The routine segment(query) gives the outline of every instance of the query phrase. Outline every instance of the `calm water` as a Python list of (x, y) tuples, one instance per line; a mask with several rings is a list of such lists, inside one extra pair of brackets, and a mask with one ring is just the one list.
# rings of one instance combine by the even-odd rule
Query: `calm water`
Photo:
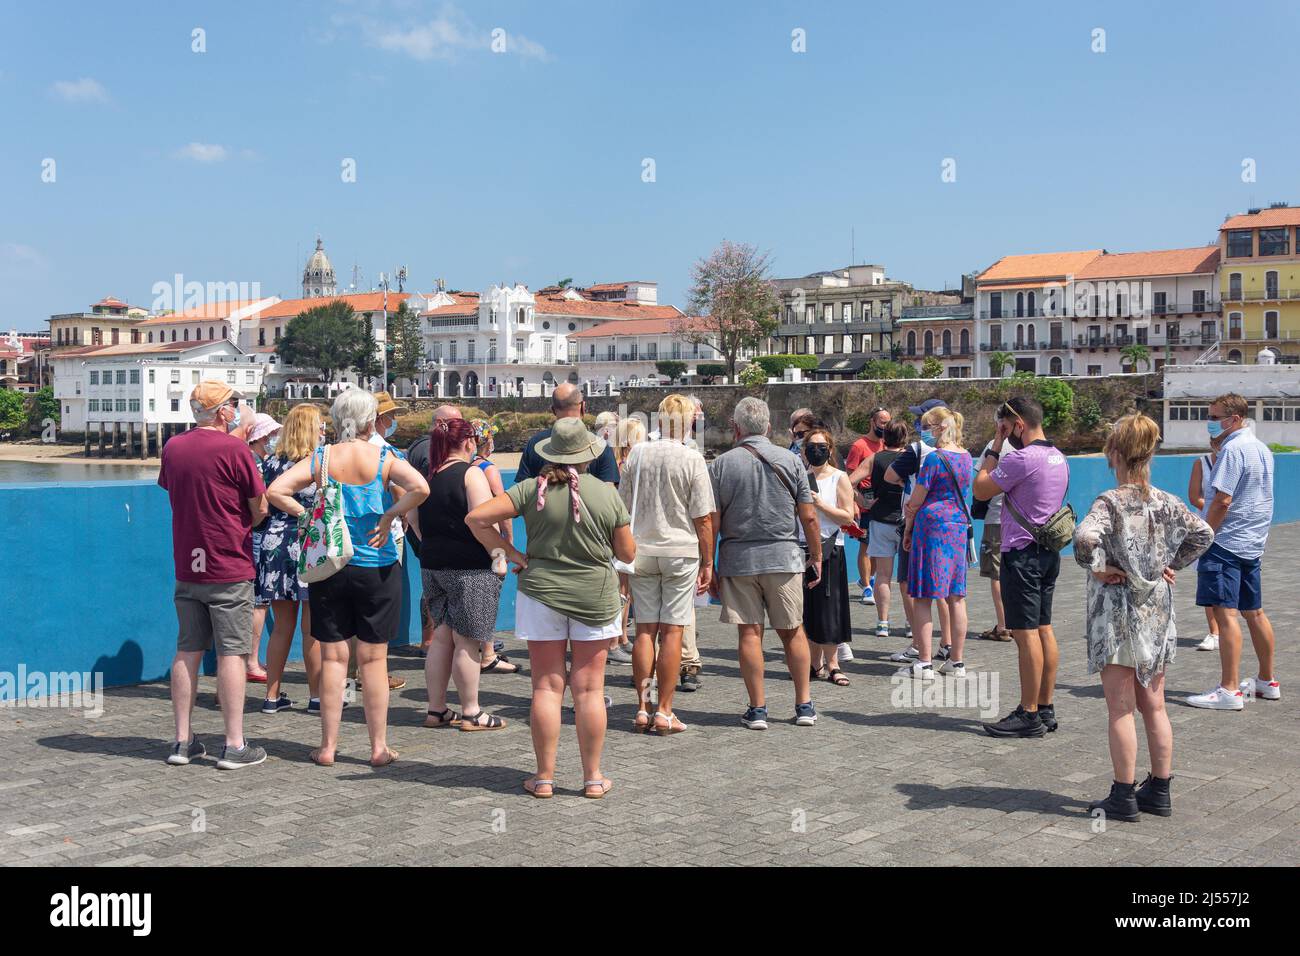
[(145, 480), (157, 479), (157, 467), (149, 467), (121, 462), (85, 464), (78, 462), (43, 462), (37, 463), (0, 461), (0, 484), (44, 482), (75, 482)]

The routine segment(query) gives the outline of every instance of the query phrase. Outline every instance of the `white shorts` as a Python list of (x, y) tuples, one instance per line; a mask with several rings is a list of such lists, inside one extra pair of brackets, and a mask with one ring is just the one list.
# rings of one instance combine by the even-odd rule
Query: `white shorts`
[(523, 593), (518, 591), (516, 599), (515, 636), (526, 641), (543, 641), (566, 640), (578, 642), (609, 640), (617, 637), (622, 633), (621, 619), (617, 616), (605, 625), (591, 626), (561, 614)]
[(871, 520), (870, 527), (867, 553), (870, 558), (891, 558), (899, 551), (901, 540), (901, 526), (889, 523), (884, 523)]

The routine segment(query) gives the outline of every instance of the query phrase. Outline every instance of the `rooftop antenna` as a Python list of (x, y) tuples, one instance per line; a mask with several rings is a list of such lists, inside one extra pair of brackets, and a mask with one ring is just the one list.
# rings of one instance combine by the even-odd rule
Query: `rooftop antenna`
[(851, 247), (850, 266), (855, 265), (855, 229), (851, 226)]

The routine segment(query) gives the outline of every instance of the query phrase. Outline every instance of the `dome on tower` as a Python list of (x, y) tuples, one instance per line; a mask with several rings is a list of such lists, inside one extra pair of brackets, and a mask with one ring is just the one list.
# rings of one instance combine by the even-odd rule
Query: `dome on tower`
[(323, 247), (323, 240), (318, 235), (315, 250), (309, 259), (303, 273), (302, 285), (304, 298), (336, 295), (336, 281), (334, 269)]

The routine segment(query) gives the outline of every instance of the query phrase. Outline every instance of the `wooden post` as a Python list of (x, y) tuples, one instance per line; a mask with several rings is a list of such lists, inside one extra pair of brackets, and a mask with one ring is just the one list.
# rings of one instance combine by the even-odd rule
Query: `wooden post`
[(142, 421), (140, 431), (140, 459), (145, 461), (148, 457), (148, 424)]
[(112, 425), (112, 457), (116, 458), (120, 456), (121, 443), (120, 428), (120, 422), (114, 421)]
[(161, 457), (163, 444), (163, 427), (162, 423), (157, 423), (155, 427), (156, 433), (155, 451), (158, 457)]
[(91, 443), (90, 430), (90, 423), (88, 420), (85, 424), (84, 435), (84, 448), (83, 457), (88, 458), (90, 457), (90, 447)]
[(98, 457), (103, 458), (105, 450), (105, 441), (106, 437), (105, 430), (105, 423), (101, 421), (97, 424), (99, 425), (98, 444)]

